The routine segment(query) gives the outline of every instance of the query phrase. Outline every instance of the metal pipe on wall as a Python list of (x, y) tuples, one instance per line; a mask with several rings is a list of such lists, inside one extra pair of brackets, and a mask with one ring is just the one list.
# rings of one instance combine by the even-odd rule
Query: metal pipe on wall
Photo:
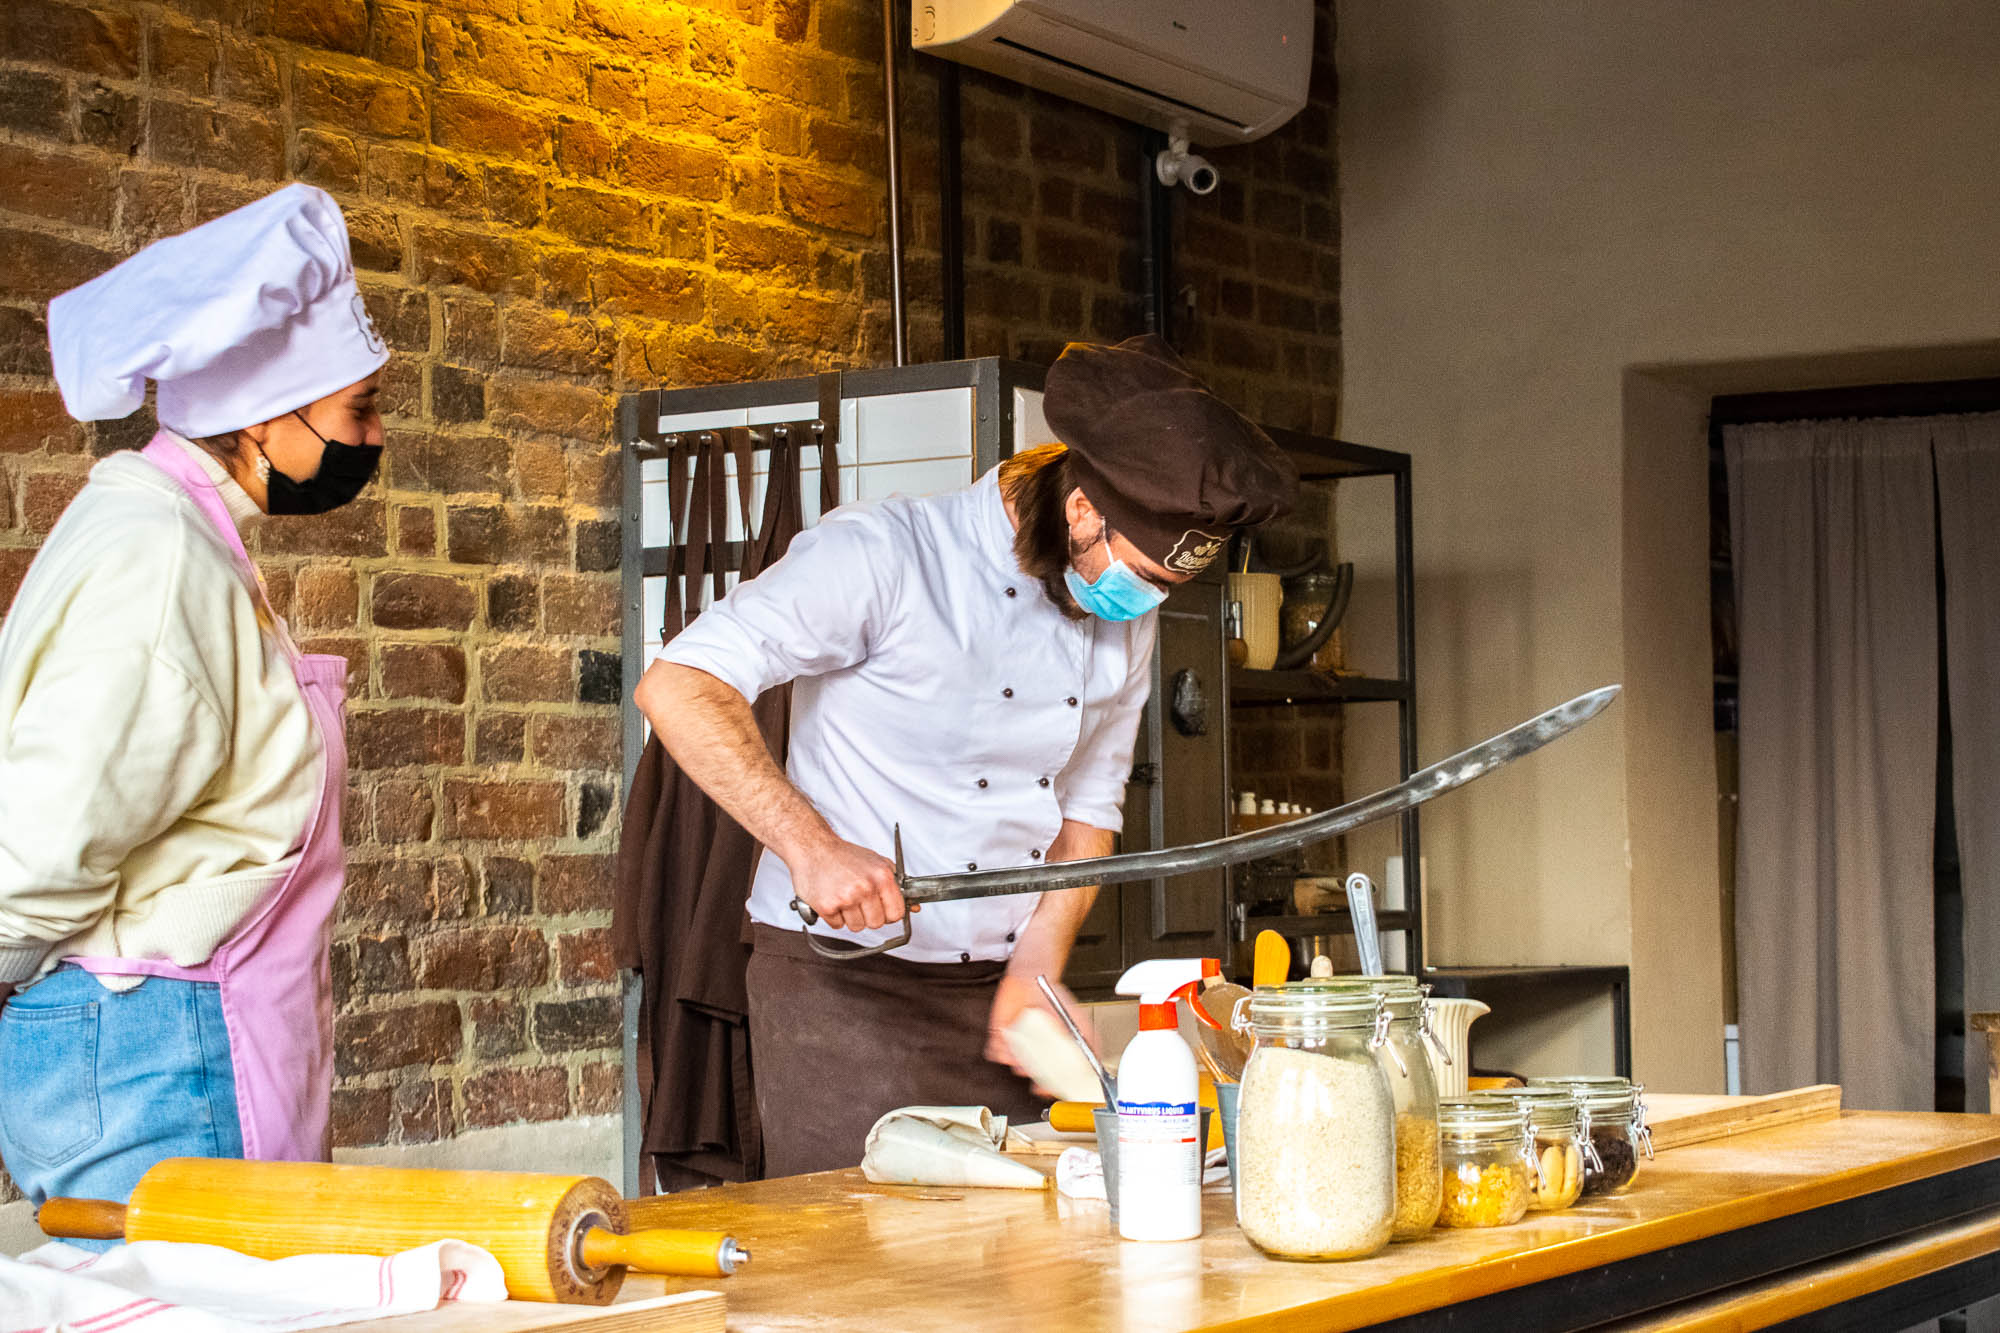
[(938, 111), (937, 122), (939, 161), (942, 359), (955, 360), (965, 356), (964, 275), (964, 229), (961, 190), (961, 119), (959, 66), (953, 61), (934, 61), (938, 71)]
[(1141, 285), (1146, 331), (1173, 343), (1169, 294), (1171, 287), (1172, 227), (1173, 192), (1160, 181), (1155, 166), (1158, 154), (1167, 148), (1167, 136), (1159, 131), (1145, 130), (1140, 139)]
[(884, 41), (883, 45), (889, 229), (891, 266), (894, 366), (901, 367), (907, 363), (906, 306), (902, 225), (902, 194), (900, 148), (900, 107), (897, 71), (898, 29), (896, 0), (883, 0)]

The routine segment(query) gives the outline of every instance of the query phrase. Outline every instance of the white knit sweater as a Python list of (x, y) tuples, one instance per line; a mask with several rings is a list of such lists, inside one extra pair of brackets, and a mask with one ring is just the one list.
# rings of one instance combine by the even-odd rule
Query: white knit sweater
[[(260, 627), (253, 590), (219, 533), (176, 482), (135, 453), (103, 460), (45, 541), (0, 629), (0, 984), (38, 976), (65, 955), (105, 955), (201, 964), (293, 865), (323, 777), (324, 751), (275, 627)], [(219, 487), (239, 527), (257, 508), (211, 457), (188, 441), (176, 439)]]

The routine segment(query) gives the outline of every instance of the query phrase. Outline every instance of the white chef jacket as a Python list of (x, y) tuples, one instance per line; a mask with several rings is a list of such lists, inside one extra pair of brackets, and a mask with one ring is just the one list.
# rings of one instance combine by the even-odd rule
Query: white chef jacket
[[(1140, 713), (1149, 694), (1156, 614), (1129, 622), (1068, 619), (1018, 566), (995, 473), (968, 488), (936, 496), (843, 506), (794, 539), (785, 557), (708, 609), (666, 646), (664, 660), (707, 671), (752, 701), (766, 689), (795, 680), (787, 773), (840, 837), (887, 855), (899, 824), (908, 873), (924, 874), (1039, 863), (1066, 819), (1118, 832)], [(914, 917), (914, 939), (892, 956), (924, 963), (1006, 959), (1040, 898), (1026, 894), (928, 905)], [(753, 921), (798, 930), (790, 873), (780, 856), (761, 856), (748, 907)], [(874, 943), (900, 934), (899, 924), (876, 931), (816, 931), (849, 943)]]

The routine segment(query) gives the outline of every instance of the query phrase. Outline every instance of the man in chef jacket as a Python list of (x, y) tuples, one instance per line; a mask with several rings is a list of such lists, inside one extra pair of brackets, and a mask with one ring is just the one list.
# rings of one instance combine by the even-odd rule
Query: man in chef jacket
[[(1115, 346), (1071, 344), (1047, 374), (1044, 413), (1061, 442), (1017, 456), (963, 491), (841, 507), (795, 539), (783, 560), (737, 588), (680, 633), (641, 681), (635, 699), (676, 763), (764, 846), (750, 897), (749, 1032), (768, 1174), (785, 1175), (858, 1163), (867, 1129), (881, 1113), (905, 1104), (988, 1104), (997, 1115), (1032, 1116), (1037, 1102), (1000, 1036), (1025, 1007), (1043, 1004), (1034, 977), (1059, 978), (1096, 888), (932, 904), (914, 918), (911, 943), (881, 957), (830, 963), (807, 947), (794, 897), (818, 913), (817, 933), (865, 945), (896, 937), (905, 908), (888, 858), (899, 826), (908, 872), (926, 874), (1100, 857), (1115, 849), (1139, 716), (1148, 696), (1158, 603), (1220, 556), (1232, 532), (1287, 511), (1297, 473), (1263, 432), (1209, 391), (1162, 340), (1148, 335)], [(750, 704), (763, 690), (795, 681), (787, 767), (776, 765), (752, 719)]]

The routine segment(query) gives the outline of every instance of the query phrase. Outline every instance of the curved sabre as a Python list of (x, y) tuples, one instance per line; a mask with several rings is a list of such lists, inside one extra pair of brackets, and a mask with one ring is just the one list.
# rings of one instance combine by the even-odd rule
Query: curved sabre
[[(1238, 864), (1293, 851), (1402, 812), (1469, 783), (1579, 727), (1603, 711), (1622, 689), (1615, 684), (1597, 688), (1415, 773), (1401, 783), (1352, 802), (1268, 828), (1177, 847), (1118, 854), (1097, 858), (977, 871), (915, 876), (903, 873), (899, 831), (895, 846), (899, 885), (906, 903), (942, 902), (1162, 878)], [(884, 952), (909, 942), (909, 913), (904, 914), (902, 938), (867, 947), (826, 945), (808, 931), (808, 943), (823, 956), (849, 958)], [(795, 898), (792, 905), (809, 926), (818, 920), (810, 907)]]

